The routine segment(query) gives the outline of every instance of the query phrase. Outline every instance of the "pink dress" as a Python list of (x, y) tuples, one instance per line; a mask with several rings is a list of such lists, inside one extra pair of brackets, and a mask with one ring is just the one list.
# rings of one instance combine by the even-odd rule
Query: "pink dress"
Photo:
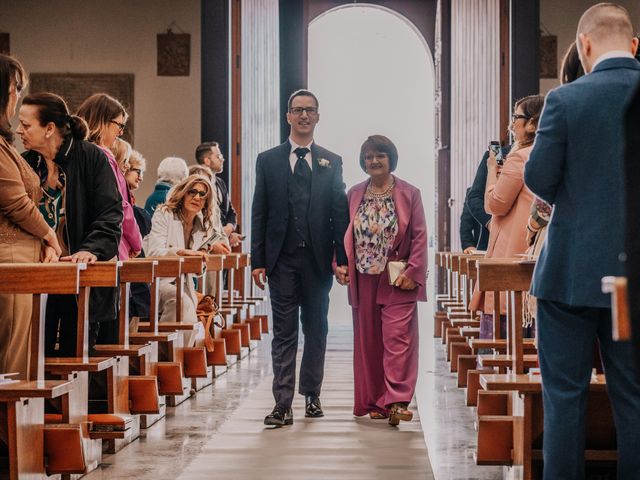
[(133, 207), (129, 201), (129, 190), (124, 176), (120, 170), (112, 152), (109, 149), (99, 146), (105, 154), (114, 173), (120, 194), (122, 198), (123, 216), (123, 221), (121, 227), (122, 232), (118, 252), (118, 256), (119, 260), (127, 260), (130, 256), (130, 252), (140, 252), (142, 248), (142, 237), (134, 215)]

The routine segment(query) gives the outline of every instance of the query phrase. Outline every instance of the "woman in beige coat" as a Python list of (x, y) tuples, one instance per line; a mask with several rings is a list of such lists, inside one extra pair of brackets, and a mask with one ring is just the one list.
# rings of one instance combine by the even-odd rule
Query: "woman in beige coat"
[[(544, 95), (536, 95), (526, 97), (516, 102), (510, 127), (515, 143), (501, 168), (492, 152), (487, 161), (488, 173), (485, 194), (485, 209), (492, 217), (489, 225), (490, 235), (485, 258), (509, 258), (525, 253), (528, 247), (526, 226), (534, 196), (524, 184), (524, 167), (532, 148), (539, 119), (544, 102)], [(480, 338), (491, 338), (493, 333), (493, 294), (489, 292), (486, 295), (476, 289), (470, 306), (473, 311), (482, 310)], [(506, 295), (501, 298), (501, 315), (506, 315)]]
[[(27, 78), (23, 68), (15, 58), (0, 54), (0, 263), (25, 263), (42, 261), (57, 261), (61, 250), (55, 234), (44, 219), (37, 207), (41, 194), (39, 178), (12, 145), (13, 135), (10, 129), (9, 119), (15, 115), (17, 102)], [(32, 306), (32, 295), (0, 295), (0, 373), (8, 373), (17, 372), (22, 379), (27, 378), (28, 369), (30, 321)], [(41, 248), (44, 241), (45, 247)]]

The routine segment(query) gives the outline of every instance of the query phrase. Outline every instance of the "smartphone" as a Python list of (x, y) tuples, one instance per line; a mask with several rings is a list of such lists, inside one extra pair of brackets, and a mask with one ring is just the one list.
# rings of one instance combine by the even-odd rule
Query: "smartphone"
[(503, 166), (504, 164), (504, 159), (502, 153), (500, 142), (496, 141), (491, 141), (489, 145), (488, 149), (493, 152), (496, 159), (496, 162), (498, 166)]

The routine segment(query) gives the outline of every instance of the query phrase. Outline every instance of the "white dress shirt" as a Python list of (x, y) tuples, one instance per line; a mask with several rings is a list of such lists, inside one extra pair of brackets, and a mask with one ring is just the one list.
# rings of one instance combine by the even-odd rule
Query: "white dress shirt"
[(308, 145), (304, 146), (299, 145), (294, 142), (290, 137), (289, 141), (291, 145), (291, 150), (289, 158), (292, 173), (294, 172), (296, 161), (297, 163), (297, 155), (294, 151), (298, 148), (306, 148), (310, 151), (306, 154), (305, 159), (309, 166), (310, 170), (312, 170), (312, 160), (311, 147), (314, 141), (311, 141)]
[(612, 50), (601, 55), (594, 63), (591, 71), (595, 70), (596, 66), (603, 61), (613, 58), (635, 58), (630, 52), (623, 50)]

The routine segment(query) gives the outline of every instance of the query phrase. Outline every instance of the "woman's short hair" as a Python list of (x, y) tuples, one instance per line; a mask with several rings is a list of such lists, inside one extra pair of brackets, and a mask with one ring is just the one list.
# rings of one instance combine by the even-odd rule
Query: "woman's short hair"
[(130, 158), (132, 150), (131, 145), (126, 141), (118, 137), (112, 148), (110, 148), (119, 167), (121, 171), (124, 171), (124, 167), (126, 163)]
[(46, 92), (28, 94), (22, 101), (22, 105), (27, 105), (35, 107), (40, 125), (44, 127), (50, 123), (53, 123), (60, 134), (64, 138), (71, 137), (78, 140), (86, 140), (88, 132), (88, 127), (84, 119), (76, 115), (70, 115), (68, 107), (64, 99), (57, 94)]
[(187, 192), (199, 184), (205, 186), (207, 193), (202, 210), (204, 227), (208, 230), (211, 226), (211, 219), (213, 211), (213, 197), (212, 192), (213, 188), (210, 182), (207, 178), (200, 175), (190, 175), (172, 187), (169, 191), (165, 202), (160, 208), (173, 213), (179, 213), (182, 208), (184, 202), (184, 198)]
[(108, 128), (111, 122), (120, 115), (124, 116), (126, 122), (127, 116), (127, 112), (121, 103), (111, 96), (105, 93), (96, 93), (87, 98), (78, 109), (77, 114), (85, 119), (89, 127), (89, 141), (99, 144), (106, 128)]
[(161, 161), (158, 167), (157, 172), (158, 181), (168, 183), (175, 185), (189, 176), (188, 166), (184, 159), (177, 157), (167, 157)]
[(130, 169), (135, 168), (140, 169), (143, 173), (146, 169), (146, 160), (144, 156), (138, 151), (132, 148), (129, 160)]
[(532, 143), (535, 137), (539, 120), (544, 104), (545, 96), (540, 94), (536, 95), (531, 95), (520, 99), (515, 102), (514, 111), (521, 107), (524, 115), (528, 118), (527, 122), (531, 122), (535, 125), (535, 129), (533, 132), (527, 132), (527, 140), (526, 144)]
[(189, 166), (189, 175), (200, 175), (206, 177), (211, 181), (213, 181), (214, 177), (213, 173), (208, 166), (204, 165), (196, 164), (198, 165), (193, 165)]
[(394, 171), (397, 167), (398, 157), (398, 152), (394, 143), (388, 138), (382, 135), (370, 135), (361, 146), (359, 159), (361, 167), (366, 174), (365, 155), (369, 152), (378, 152), (387, 154), (389, 161), (390, 172)]
[(563, 85), (574, 81), (585, 74), (583, 67), (580, 60), (577, 47), (574, 40), (567, 50), (563, 58), (561, 66), (560, 82)]
[(11, 129), (10, 120), (7, 116), (7, 110), (9, 102), (11, 82), (15, 82), (18, 92), (22, 91), (26, 86), (27, 82), (27, 75), (21, 63), (15, 58), (8, 55), (0, 54), (0, 135), (9, 143), (13, 143), (14, 135)]

